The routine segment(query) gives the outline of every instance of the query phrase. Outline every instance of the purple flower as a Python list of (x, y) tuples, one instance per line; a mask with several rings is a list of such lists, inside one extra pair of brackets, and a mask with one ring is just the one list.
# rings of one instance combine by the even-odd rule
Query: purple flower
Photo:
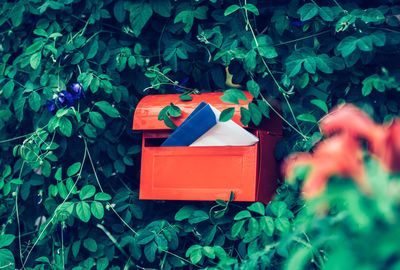
[(49, 112), (53, 112), (56, 108), (56, 105), (53, 99), (52, 101), (47, 100), (46, 103), (47, 108)]
[(59, 105), (61, 107), (66, 107), (68, 108), (72, 106), (73, 104), (73, 97), (70, 93), (65, 90), (58, 92), (57, 105)]
[(82, 84), (78, 82), (74, 83), (73, 83), (70, 88), (70, 92), (74, 100), (76, 99), (80, 99), (82, 97), (84, 99), (86, 99), (86, 97), (84, 93)]
[(175, 85), (174, 88), (176, 91), (182, 92), (187, 91), (179, 86), (185, 87), (189, 79), (189, 77), (185, 77), (183, 80), (178, 83), (178, 85)]

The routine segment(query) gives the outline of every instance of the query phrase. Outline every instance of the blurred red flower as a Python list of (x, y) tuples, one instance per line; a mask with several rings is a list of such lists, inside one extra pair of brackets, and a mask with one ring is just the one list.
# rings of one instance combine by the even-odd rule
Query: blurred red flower
[(310, 170), (305, 180), (302, 189), (303, 195), (307, 200), (323, 193), (330, 178), (335, 175), (352, 178), (360, 188), (362, 190), (367, 193), (371, 190), (366, 181), (362, 147), (359, 138), (368, 141), (370, 153), (378, 159), (384, 168), (391, 172), (400, 173), (400, 120), (396, 119), (392, 123), (384, 125), (378, 125), (365, 113), (353, 105), (349, 104), (345, 104), (334, 109), (320, 121), (320, 126), (321, 132), (325, 135), (334, 135), (320, 143), (316, 146), (313, 154), (305, 153), (297, 153), (290, 156), (286, 159), (282, 167), (286, 178), (292, 178), (296, 166), (310, 166)]

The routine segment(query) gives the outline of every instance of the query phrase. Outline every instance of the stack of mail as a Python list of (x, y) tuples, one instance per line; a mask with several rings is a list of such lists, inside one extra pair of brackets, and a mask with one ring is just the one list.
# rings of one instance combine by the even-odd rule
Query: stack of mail
[(220, 112), (209, 104), (202, 102), (169, 137), (165, 140), (161, 146), (240, 146), (252, 145), (258, 142), (258, 138), (231, 120), (224, 122), (219, 121)]

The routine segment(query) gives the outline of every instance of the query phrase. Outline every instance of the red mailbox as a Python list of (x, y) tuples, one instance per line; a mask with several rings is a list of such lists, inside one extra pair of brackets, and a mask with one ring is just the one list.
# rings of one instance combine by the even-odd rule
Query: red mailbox
[(133, 122), (133, 130), (143, 130), (141, 170), (139, 199), (173, 200), (199, 200), (210, 201), (218, 199), (228, 200), (231, 190), (235, 195), (235, 201), (258, 201), (266, 203), (270, 200), (276, 189), (278, 176), (276, 162), (274, 156), (274, 149), (277, 142), (282, 137), (282, 121), (277, 115), (271, 112), (271, 119), (265, 119), (258, 127), (244, 127), (259, 138), (259, 142), (251, 146), (203, 146), (181, 147), (160, 147), (161, 144), (173, 131), (165, 125), (163, 121), (158, 121), (158, 115), (161, 110), (172, 102), (182, 109), (182, 116), (172, 120), (177, 125), (181, 124), (186, 117), (203, 101), (211, 105), (220, 111), (232, 107), (236, 108), (232, 120), (241, 126), (240, 117), (240, 107), (247, 106), (253, 97), (246, 91), (247, 101), (240, 101), (240, 105), (229, 104), (220, 101), (223, 92), (192, 94), (193, 101), (180, 101), (179, 94), (163, 95), (150, 95), (143, 98), (139, 103), (135, 111)]

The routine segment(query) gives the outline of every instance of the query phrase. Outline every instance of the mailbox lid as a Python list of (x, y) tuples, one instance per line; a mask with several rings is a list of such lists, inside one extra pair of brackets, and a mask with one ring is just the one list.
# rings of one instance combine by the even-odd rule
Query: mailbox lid
[(242, 123), (240, 121), (240, 107), (246, 106), (246, 108), (253, 98), (248, 91), (243, 91), (247, 98), (247, 101), (239, 100), (240, 105), (229, 103), (225, 103), (220, 100), (220, 97), (225, 93), (221, 92), (214, 92), (198, 94), (191, 94), (193, 101), (181, 101), (179, 98), (179, 94), (153, 95), (145, 96), (138, 104), (134, 114), (133, 125), (133, 130), (169, 130), (170, 128), (165, 125), (163, 121), (158, 120), (158, 115), (161, 110), (172, 102), (181, 109), (182, 115), (176, 118), (172, 118), (173, 122), (178, 126), (185, 120), (202, 101), (208, 103), (221, 112), (228, 108), (236, 108), (232, 120), (243, 127)]

